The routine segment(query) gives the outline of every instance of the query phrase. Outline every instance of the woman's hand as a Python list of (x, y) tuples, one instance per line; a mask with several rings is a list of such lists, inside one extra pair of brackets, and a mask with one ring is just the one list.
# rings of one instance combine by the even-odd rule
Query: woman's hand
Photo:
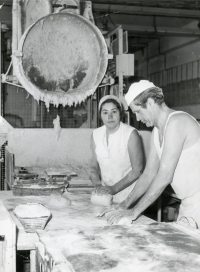
[(96, 194), (98, 195), (111, 194), (111, 195), (115, 194), (112, 186), (105, 186), (99, 185), (101, 186), (98, 186), (94, 189)]

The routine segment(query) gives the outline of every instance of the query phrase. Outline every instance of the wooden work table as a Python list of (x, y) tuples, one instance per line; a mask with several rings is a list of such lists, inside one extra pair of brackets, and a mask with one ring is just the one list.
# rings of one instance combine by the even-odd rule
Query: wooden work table
[[(18, 204), (30, 202), (34, 202), (44, 204), (51, 212), (52, 216), (50, 220), (47, 224), (45, 228), (46, 231), (54, 230), (57, 231), (64, 229), (70, 228), (76, 226), (88, 227), (88, 222), (90, 222), (90, 226), (97, 227), (102, 227), (107, 225), (105, 218), (101, 218), (95, 217), (102, 207), (92, 205), (90, 202), (90, 190), (78, 190), (75, 192), (66, 192), (65, 195), (67, 197), (71, 200), (71, 206), (63, 209), (53, 208), (48, 205), (49, 196), (14, 196), (11, 191), (0, 191), (0, 198), (11, 215), (17, 227), (17, 250), (28, 250), (35, 249), (35, 244), (39, 239), (37, 233), (27, 233), (18, 219), (13, 212), (14, 209)], [(147, 217), (146, 217), (144, 222), (149, 223), (153, 221), (153, 220)]]
[[(159, 271), (169, 272), (173, 270), (177, 272), (182, 272), (186, 271), (195, 272), (199, 272), (200, 262), (200, 243), (196, 235), (190, 235), (190, 232), (186, 233), (172, 223), (159, 223), (149, 218), (142, 216), (130, 226), (108, 226), (105, 217), (99, 218), (95, 216), (101, 208), (90, 203), (90, 190), (79, 190), (72, 192), (66, 192), (65, 196), (71, 200), (71, 206), (65, 208), (59, 209), (52, 208), (48, 206), (48, 201), (49, 197), (45, 196), (31, 197), (14, 197), (11, 191), (0, 191), (0, 198), (11, 215), (17, 226), (18, 231), (17, 236), (17, 250), (29, 250), (33, 252), (31, 270), (35, 272), (34, 259), (35, 243), (39, 241), (43, 244), (48, 252), (52, 252), (52, 245), (58, 249), (64, 257), (73, 267), (74, 271), (85, 271), (89, 272), (96, 271), (112, 271), (116, 272), (120, 271), (134, 271), (143, 271), (147, 272), (152, 271), (156, 272)], [(14, 206), (27, 202), (38, 202), (43, 204), (52, 212), (52, 218), (47, 224), (45, 230), (38, 234), (34, 233), (26, 233), (18, 220), (13, 213)], [(75, 241), (70, 241), (71, 237), (75, 237)]]

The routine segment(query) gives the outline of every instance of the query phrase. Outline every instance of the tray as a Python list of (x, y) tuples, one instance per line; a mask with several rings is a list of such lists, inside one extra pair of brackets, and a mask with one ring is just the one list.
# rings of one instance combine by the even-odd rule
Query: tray
[(43, 196), (48, 196), (52, 194), (58, 192), (63, 194), (66, 188), (69, 184), (68, 181), (65, 180), (61, 181), (51, 181), (51, 183), (48, 183), (44, 181), (43, 182), (36, 180), (18, 180), (12, 187), (12, 189), (13, 195), (18, 196), (40, 196), (45, 195)]
[(15, 178), (28, 179), (34, 178), (33, 179), (38, 177), (38, 174), (32, 173), (21, 173), (14, 175)]
[(28, 186), (13, 185), (12, 187), (12, 191), (14, 196), (40, 196), (44, 195), (45, 196), (49, 196), (54, 193), (57, 192), (64, 193), (66, 186), (64, 185), (57, 185), (49, 187), (41, 186), (37, 188), (36, 188), (32, 186), (26, 187)]

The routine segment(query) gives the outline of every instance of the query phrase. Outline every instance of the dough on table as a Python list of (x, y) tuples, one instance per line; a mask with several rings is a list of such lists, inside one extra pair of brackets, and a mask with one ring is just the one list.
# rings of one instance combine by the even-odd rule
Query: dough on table
[(71, 201), (62, 195), (60, 194), (51, 194), (49, 198), (48, 205), (52, 207), (58, 207), (60, 208), (69, 206), (71, 203)]
[(95, 193), (92, 193), (91, 196), (91, 202), (96, 205), (107, 206), (111, 206), (112, 202), (113, 196), (109, 194), (99, 195)]
[(133, 220), (129, 217), (123, 217), (118, 221), (117, 225), (131, 225)]

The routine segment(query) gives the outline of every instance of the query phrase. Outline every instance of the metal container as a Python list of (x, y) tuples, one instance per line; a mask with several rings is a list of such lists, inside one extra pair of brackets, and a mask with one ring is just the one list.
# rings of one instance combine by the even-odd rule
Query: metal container
[(26, 30), (20, 41), (18, 53), (14, 57), (14, 64), (17, 69), (17, 77), (26, 90), (33, 95), (35, 99), (45, 101), (47, 105), (51, 103), (55, 104), (70, 105), (82, 102), (88, 96), (94, 93), (104, 76), (107, 68), (108, 56), (107, 47), (103, 36), (98, 28), (87, 19), (79, 15), (71, 13), (55, 13), (46, 16), (40, 19)]

